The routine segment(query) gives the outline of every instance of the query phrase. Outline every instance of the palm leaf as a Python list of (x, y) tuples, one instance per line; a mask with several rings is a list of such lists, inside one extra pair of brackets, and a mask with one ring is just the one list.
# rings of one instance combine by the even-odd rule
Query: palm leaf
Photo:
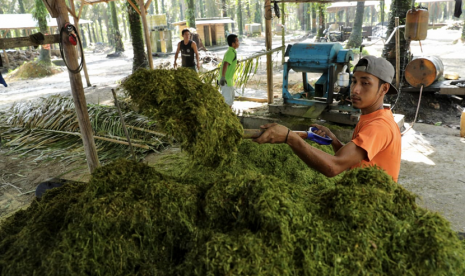
[[(3, 145), (11, 148), (9, 153), (34, 154), (41, 159), (45, 156), (52, 158), (62, 158), (67, 162), (71, 163), (77, 160), (84, 160), (85, 156), (77, 119), (72, 99), (59, 96), (52, 96), (45, 99), (19, 103), (12, 106), (10, 110), (0, 115), (0, 133)], [(113, 107), (88, 104), (88, 111), (99, 157), (101, 163), (116, 158), (130, 158), (130, 153), (117, 109)], [(131, 141), (135, 144), (137, 155), (141, 158), (145, 154), (151, 151), (158, 151), (164, 149), (170, 142), (164, 134), (157, 132), (156, 125), (145, 117), (134, 112), (125, 110), (122, 114), (128, 127), (128, 131)]]

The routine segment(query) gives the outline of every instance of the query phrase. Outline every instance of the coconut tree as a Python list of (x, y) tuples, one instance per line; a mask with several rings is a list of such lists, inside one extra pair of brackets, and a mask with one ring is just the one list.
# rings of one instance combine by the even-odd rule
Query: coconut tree
[[(39, 29), (43, 34), (47, 33), (48, 31), (47, 21), (48, 11), (45, 6), (42, 0), (35, 0), (35, 7), (32, 13), (34, 18), (38, 21)], [(51, 63), (50, 48), (44, 45), (42, 45), (39, 57), (39, 60), (43, 62), (48, 65), (51, 65)]]
[(114, 34), (113, 32), (115, 43), (115, 52), (123, 52), (124, 50), (121, 33), (120, 34), (118, 20), (116, 10), (116, 6), (114, 1), (109, 2), (109, 3), (113, 28)]
[[(411, 0), (392, 0), (390, 11), (391, 10), (388, 28), (387, 35), (389, 37), (393, 31), (395, 27), (395, 17), (399, 17), (399, 25), (405, 25), (406, 13), (411, 7)], [(383, 51), (382, 56), (392, 63), (395, 67), (395, 60), (396, 55), (395, 50), (395, 39), (391, 39), (389, 43), (385, 44)], [(404, 37), (403, 29), (400, 29), (400, 46), (401, 68), (404, 68), (408, 61), (407, 52), (408, 46), (406, 41)]]
[(130, 33), (132, 40), (133, 51), (134, 55), (133, 62), (133, 72), (140, 68), (147, 68), (148, 64), (145, 52), (141, 21), (139, 15), (129, 3), (125, 3), (128, 11)]
[(325, 28), (325, 13), (326, 5), (324, 4), (318, 4), (318, 8), (319, 24), (318, 24), (319, 26), (317, 36), (317, 38), (319, 38), (323, 36), (323, 32)]
[(359, 1), (361, 2), (357, 2), (356, 12), (355, 17), (354, 25), (348, 42), (346, 46), (346, 48), (359, 48), (362, 43), (362, 27), (364, 15), (365, 6), (365, 2)]
[(239, 35), (243, 35), (243, 28), (242, 11), (242, 5), (241, 0), (236, 0), (236, 13), (238, 28)]
[(187, 26), (193, 28), (195, 28), (196, 27), (195, 22), (195, 5), (194, 0), (186, 0), (187, 7), (186, 12), (186, 16)]

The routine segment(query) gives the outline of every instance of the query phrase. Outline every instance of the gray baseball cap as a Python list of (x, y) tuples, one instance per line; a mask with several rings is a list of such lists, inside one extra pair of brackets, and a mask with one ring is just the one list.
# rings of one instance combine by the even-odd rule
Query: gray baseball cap
[(390, 87), (387, 94), (397, 94), (398, 92), (394, 85), (392, 85), (392, 81), (394, 77), (395, 72), (394, 68), (390, 62), (385, 59), (380, 57), (370, 56), (365, 56), (358, 61), (357, 65), (354, 66), (353, 72), (359, 71), (368, 73), (390, 84)]

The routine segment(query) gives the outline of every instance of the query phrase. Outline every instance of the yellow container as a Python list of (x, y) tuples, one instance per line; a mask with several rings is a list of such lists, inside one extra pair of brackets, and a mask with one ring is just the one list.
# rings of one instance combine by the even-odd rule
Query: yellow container
[(429, 13), (426, 9), (412, 9), (407, 12), (406, 16), (405, 31), (404, 36), (406, 40), (424, 40), (427, 36)]

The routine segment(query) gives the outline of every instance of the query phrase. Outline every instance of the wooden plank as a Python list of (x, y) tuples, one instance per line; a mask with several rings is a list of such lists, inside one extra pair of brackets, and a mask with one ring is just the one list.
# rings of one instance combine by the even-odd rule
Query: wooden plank
[(2, 49), (19, 48), (21, 47), (36, 46), (42, 45), (49, 44), (59, 43), (59, 34), (54, 34), (56, 35), (45, 35), (45, 39), (44, 41), (40, 43), (36, 43), (31, 40), (29, 36), (27, 37), (5, 38), (0, 39), (0, 48)]

